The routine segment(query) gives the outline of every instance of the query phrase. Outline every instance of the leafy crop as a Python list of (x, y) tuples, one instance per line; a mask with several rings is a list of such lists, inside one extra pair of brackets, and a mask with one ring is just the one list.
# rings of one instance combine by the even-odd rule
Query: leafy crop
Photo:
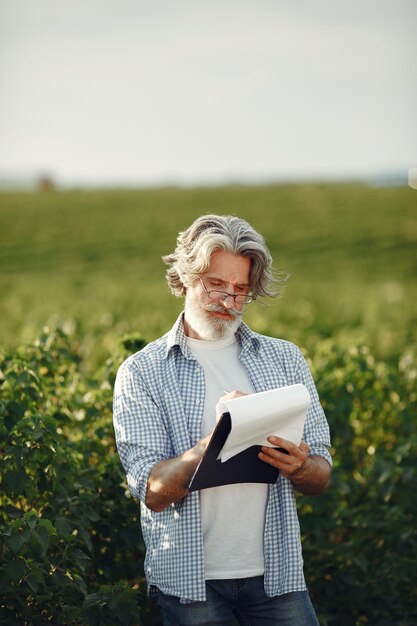
[(138, 624), (141, 606), (144, 602), (142, 573), (143, 547), (139, 531), (138, 506), (127, 494), (119, 459), (115, 453), (111, 417), (112, 382), (114, 370), (109, 360), (98, 379), (88, 378), (79, 371), (80, 357), (63, 330), (44, 333), (33, 345), (21, 346), (12, 354), (1, 357), (0, 450), (3, 461), (0, 502), (2, 563), (0, 571), (1, 597), (1, 622), (5, 624), (41, 624), (46, 623), (78, 624)]
[(417, 478), (415, 459), (417, 454), (417, 430), (415, 420), (417, 412), (417, 362), (414, 354), (406, 353), (396, 367), (375, 359), (368, 348), (331, 342), (322, 342), (314, 358), (314, 370), (322, 402), (328, 416), (332, 433), (335, 464), (331, 486), (326, 496), (318, 498), (300, 498), (299, 503), (307, 575), (323, 625), (338, 624), (342, 626), (369, 624), (380, 626), (398, 625), (411, 626), (417, 622), (417, 574), (415, 566), (417, 559), (417, 500), (413, 495)]
[[(74, 624), (111, 625), (158, 624), (157, 618), (146, 597), (143, 570), (144, 548), (139, 529), (138, 505), (128, 495), (120, 463), (115, 451), (111, 419), (111, 400), (115, 369), (122, 358), (143, 345), (141, 337), (125, 337), (118, 354), (106, 362), (94, 379), (82, 373), (78, 342), (59, 329), (43, 333), (34, 344), (22, 346), (1, 358), (1, 453), (3, 460), (0, 505), (1, 524), (0, 615), (3, 624)], [(332, 341), (322, 341), (313, 359), (314, 372), (333, 435), (335, 466), (331, 488), (326, 496), (298, 498), (307, 577), (322, 626), (361, 624), (411, 626), (417, 620), (417, 582), (415, 570), (417, 555), (417, 499), (412, 497), (416, 481), (417, 434), (415, 429), (417, 364), (411, 351), (404, 356), (398, 368), (376, 360), (366, 347), (342, 346)]]

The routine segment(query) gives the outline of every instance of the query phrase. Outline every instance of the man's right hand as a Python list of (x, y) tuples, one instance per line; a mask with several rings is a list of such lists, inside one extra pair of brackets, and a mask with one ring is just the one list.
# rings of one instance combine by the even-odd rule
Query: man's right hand
[(196, 445), (182, 454), (171, 459), (161, 461), (154, 466), (149, 475), (145, 503), (147, 507), (156, 512), (161, 512), (171, 504), (179, 500), (188, 494), (188, 487), (192, 477), (197, 467), (203, 456), (211, 437), (211, 433), (196, 443)]
[[(209, 433), (207, 436), (199, 440), (195, 446), (177, 457), (159, 462), (151, 470), (148, 480), (145, 503), (147, 507), (156, 512), (161, 512), (171, 504), (185, 497), (188, 493), (188, 486), (195, 471), (204, 454), (210, 440), (212, 433)], [(234, 390), (221, 397), (219, 401), (231, 400), (248, 394), (237, 390)], [(216, 420), (217, 421), (221, 415), (217, 415)]]
[(240, 390), (234, 390), (230, 392), (229, 392), (220, 398), (217, 405), (216, 406), (216, 424), (219, 419), (220, 419), (221, 415), (221, 414), (218, 409), (218, 405), (219, 403), (234, 399), (240, 397), (247, 395), (249, 395), (247, 393), (239, 391)]

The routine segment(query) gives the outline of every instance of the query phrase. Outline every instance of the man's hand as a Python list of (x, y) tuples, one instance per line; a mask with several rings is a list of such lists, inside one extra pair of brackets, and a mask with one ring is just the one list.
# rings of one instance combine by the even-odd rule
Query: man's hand
[[(315, 455), (309, 456), (310, 447), (303, 440), (298, 447), (291, 442), (282, 438), (274, 436), (269, 436), (268, 440), (273, 447), (262, 446), (259, 458), (280, 470), (280, 473), (286, 478), (290, 479), (296, 489), (306, 495), (318, 495), (326, 490), (330, 482), (331, 468), (328, 462), (322, 457)], [(280, 447), (283, 451), (275, 449)]]
[(196, 445), (179, 456), (158, 462), (152, 469), (149, 475), (145, 503), (147, 507), (154, 511), (159, 512), (167, 508), (170, 504), (179, 500), (188, 494), (188, 486), (196, 468), (202, 458), (210, 440), (211, 434), (198, 441)]
[(219, 411), (219, 407), (218, 406), (220, 402), (222, 402), (234, 399), (240, 397), (248, 395), (249, 394), (236, 390), (234, 390), (229, 392), (225, 392), (225, 395), (220, 398), (216, 406), (216, 423), (220, 419), (221, 415)]
[[(158, 462), (152, 469), (149, 475), (145, 503), (147, 507), (154, 511), (159, 512), (163, 510), (173, 503), (188, 495), (188, 485), (198, 465), (202, 458), (210, 440), (212, 432), (198, 442), (194, 447), (177, 457)], [(220, 400), (228, 400), (248, 394), (235, 390), (223, 396)]]

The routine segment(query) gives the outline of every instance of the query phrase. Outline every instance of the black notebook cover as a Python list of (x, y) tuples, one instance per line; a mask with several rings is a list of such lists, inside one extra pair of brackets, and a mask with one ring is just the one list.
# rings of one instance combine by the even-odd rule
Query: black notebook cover
[(217, 486), (240, 483), (275, 483), (280, 471), (258, 458), (260, 445), (251, 446), (223, 463), (217, 458), (231, 429), (231, 421), (230, 412), (222, 413), (222, 415), (218, 422), (206, 451), (189, 485), (189, 492)]

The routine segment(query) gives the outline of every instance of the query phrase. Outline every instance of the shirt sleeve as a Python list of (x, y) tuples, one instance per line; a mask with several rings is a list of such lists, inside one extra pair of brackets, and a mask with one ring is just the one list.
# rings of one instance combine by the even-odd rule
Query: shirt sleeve
[(160, 461), (172, 457), (172, 447), (160, 411), (136, 364), (130, 357), (119, 368), (115, 383), (113, 401), (113, 419), (117, 449), (126, 474), (128, 486), (134, 498), (145, 503), (148, 477), (154, 465)]
[(329, 451), (331, 443), (329, 426), (323, 409), (321, 405), (316, 387), (307, 363), (298, 347), (297, 350), (297, 382), (304, 384), (310, 393), (311, 403), (307, 413), (303, 436), (303, 440), (310, 446), (310, 455), (317, 455), (326, 459), (332, 467), (332, 458)]

